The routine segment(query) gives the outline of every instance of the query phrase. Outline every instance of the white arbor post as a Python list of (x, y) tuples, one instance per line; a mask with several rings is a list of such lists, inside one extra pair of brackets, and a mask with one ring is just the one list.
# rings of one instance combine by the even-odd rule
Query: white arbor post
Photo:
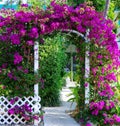
[[(85, 58), (85, 78), (88, 79), (90, 74), (90, 63), (89, 52), (90, 54), (89, 46), (89, 42), (90, 42), (87, 36), (89, 35), (89, 28), (86, 33), (86, 37), (85, 40), (87, 41), (85, 41), (88, 45), (88, 47), (86, 47)], [(90, 92), (90, 86), (88, 82), (86, 82), (87, 84), (85, 87), (85, 104), (89, 104)]]
[[(86, 79), (89, 78), (90, 70), (90, 62), (89, 55), (89, 51), (87, 50), (85, 54), (85, 77)], [(87, 84), (87, 86), (85, 86), (85, 104), (89, 104), (89, 99), (90, 95), (89, 97), (90, 93), (90, 86), (88, 82), (86, 82)]]
[[(85, 37), (82, 33), (77, 32), (79, 31), (72, 30), (66, 29), (68, 30), (64, 29), (62, 30), (65, 31), (66, 31), (70, 33), (76, 33), (77, 35), (82, 37), (82, 39), (83, 37), (85, 41), (88, 45), (88, 47), (86, 47), (85, 58), (85, 78), (88, 79), (90, 74), (90, 63), (89, 52), (90, 54), (89, 46), (89, 42), (90, 42), (88, 38), (88, 37), (90, 30), (88, 29), (87, 28), (86, 35)], [(85, 88), (85, 104), (89, 104), (90, 96), (90, 86), (88, 82), (86, 80), (87, 85), (88, 84)]]
[(73, 83), (73, 54), (71, 52), (71, 80)]
[(74, 75), (73, 72), (74, 74), (73, 69), (73, 62), (74, 64), (73, 57), (73, 53), (74, 53), (78, 52), (75, 50), (77, 50), (75, 45), (74, 44), (70, 44), (66, 50), (66, 52), (71, 54), (70, 63), (71, 61), (71, 80), (73, 83), (73, 77)]
[[(34, 72), (37, 76), (38, 73), (39, 65), (39, 43), (36, 41), (34, 44)], [(39, 88), (38, 83), (34, 85), (34, 97), (36, 102), (34, 108), (34, 112), (35, 114), (39, 112), (38, 104), (39, 104), (38, 100), (39, 92)], [(34, 125), (37, 126), (38, 126), (38, 123), (40, 123), (36, 120), (34, 120)]]

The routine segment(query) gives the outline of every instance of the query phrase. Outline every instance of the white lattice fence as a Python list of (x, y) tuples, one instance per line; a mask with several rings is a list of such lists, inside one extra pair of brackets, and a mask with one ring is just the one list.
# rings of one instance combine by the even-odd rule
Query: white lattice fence
[[(34, 110), (37, 104), (37, 106), (39, 111), (37, 112), (40, 113), (40, 107), (41, 109), (40, 100), (41, 100), (40, 97), (37, 97), (37, 99), (31, 96), (28, 97), (18, 98), (18, 100), (13, 104), (10, 103), (10, 100), (9, 100), (3, 96), (0, 96), (0, 125), (11, 124), (9, 125), (14, 124), (25, 124), (27, 123), (25, 119), (24, 118), (17, 115), (11, 115), (8, 113), (8, 109), (9, 110), (17, 105), (17, 106), (21, 106), (25, 104), (26, 103), (30, 106), (32, 110), (32, 114), (34, 114)], [(38, 122), (42, 121), (41, 120), (41, 118), (39, 118)]]

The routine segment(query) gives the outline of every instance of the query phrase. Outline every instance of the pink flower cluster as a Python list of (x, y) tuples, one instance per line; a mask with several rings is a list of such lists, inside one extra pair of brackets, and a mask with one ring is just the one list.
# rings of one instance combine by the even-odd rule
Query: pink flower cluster
[(20, 36), (17, 34), (12, 34), (10, 38), (11, 38), (11, 40), (12, 44), (19, 45), (20, 43)]
[(111, 126), (115, 124), (119, 124), (120, 122), (120, 116), (119, 116), (115, 114), (111, 117), (105, 113), (103, 115), (105, 119), (104, 120), (104, 124), (106, 125), (110, 124)]
[(104, 89), (102, 91), (98, 91), (98, 93), (100, 96), (110, 98), (114, 96), (114, 92), (112, 88), (109, 84), (104, 83)]
[(17, 80), (17, 77), (15, 76), (13, 72), (8, 72), (7, 75), (10, 79)]
[(115, 103), (113, 101), (109, 101), (109, 100), (106, 102), (102, 100), (103, 101), (95, 102), (91, 102), (90, 104), (90, 108), (92, 115), (93, 115), (97, 116), (99, 113), (99, 111), (106, 110), (110, 110), (115, 107)]
[(93, 115), (97, 116), (99, 113), (99, 111), (103, 110), (104, 106), (105, 106), (105, 102), (102, 100), (103, 101), (95, 102), (91, 102), (90, 104), (90, 108), (92, 115)]
[(20, 71), (21, 71), (26, 74), (30, 71), (26, 68), (25, 70), (22, 66), (17, 66), (17, 70)]
[(89, 123), (87, 123), (86, 126), (93, 126)]
[(15, 65), (21, 63), (23, 59), (21, 55), (17, 52), (17, 53), (14, 54), (14, 63)]
[[(32, 115), (32, 109), (26, 102), (25, 104), (20, 106), (16, 105), (12, 108), (9, 109), (8, 112), (10, 115), (18, 115), (25, 119), (26, 121), (30, 121), (34, 119), (34, 120), (38, 120), (39, 118), (40, 117), (36, 115)], [(19, 99), (18, 97), (11, 99), (10, 102), (12, 105), (16, 103)]]

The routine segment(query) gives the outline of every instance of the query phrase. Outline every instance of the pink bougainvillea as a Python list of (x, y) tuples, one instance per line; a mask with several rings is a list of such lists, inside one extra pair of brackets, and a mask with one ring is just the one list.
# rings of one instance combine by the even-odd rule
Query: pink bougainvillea
[[(110, 111), (115, 108), (116, 104), (114, 100), (114, 89), (112, 83), (117, 81), (115, 72), (119, 68), (120, 64), (119, 56), (120, 54), (116, 40), (116, 36), (113, 32), (114, 25), (113, 25), (112, 21), (104, 19), (101, 13), (96, 12), (94, 7), (91, 7), (86, 4), (83, 4), (74, 9), (74, 8), (67, 5), (59, 5), (54, 2), (51, 2), (51, 6), (46, 9), (46, 11), (37, 9), (34, 11), (24, 11), (22, 10), (10, 13), (5, 17), (0, 16), (0, 51), (1, 49), (0, 57), (3, 57), (0, 60), (0, 79), (2, 84), (8, 87), (12, 85), (13, 90), (17, 84), (17, 88), (25, 89), (30, 86), (28, 86), (31, 81), (27, 81), (30, 75), (33, 74), (33, 69), (31, 69), (33, 62), (33, 49), (34, 41), (39, 40), (45, 35), (50, 34), (55, 32), (53, 31), (67, 31), (74, 30), (78, 32), (83, 33), (83, 35), (86, 35), (86, 31), (89, 29), (89, 34), (87, 37), (90, 41), (91, 45), (95, 46), (93, 51), (91, 48), (90, 56), (91, 66), (91, 73), (90, 77), (88, 81), (93, 89), (91, 94), (95, 94), (91, 96), (90, 103), (88, 112), (97, 119), (98, 115), (98, 121), (104, 125), (112, 125), (116, 123), (120, 123), (120, 117), (112, 113), (110, 117), (109, 115)], [(78, 58), (84, 60), (84, 58), (82, 55)], [(8, 64), (3, 69), (2, 65), (4, 64)], [(15, 83), (12, 79), (13, 77), (20, 78), (18, 79), (14, 79)], [(81, 49), (77, 49), (79, 54)], [(103, 119), (99, 120), (99, 115)], [(7, 79), (9, 77), (9, 85)], [(13, 112), (11, 109), (10, 113), (12, 114)], [(105, 112), (106, 116), (102, 116)], [(85, 87), (87, 86), (87, 82), (84, 86)], [(40, 44), (44, 42), (41, 40)], [(23, 7), (27, 7), (25, 4)], [(78, 42), (77, 45), (81, 45)], [(26, 85), (25, 88), (22, 87)], [(84, 71), (84, 67), (82, 70)], [(33, 79), (30, 80), (33, 81)]]
[(17, 52), (17, 53), (14, 54), (14, 65), (21, 63), (23, 59), (21, 55)]
[[(24, 103), (24, 104), (20, 106), (16, 105), (8, 110), (8, 113), (11, 115), (17, 115), (22, 116), (20, 117), (27, 121), (38, 120), (39, 120), (39, 115), (34, 115), (30, 114), (32, 113), (32, 108), (27, 104), (29, 103)], [(11, 98), (10, 102), (13, 106), (19, 99), (20, 98), (16, 97), (12, 99)]]

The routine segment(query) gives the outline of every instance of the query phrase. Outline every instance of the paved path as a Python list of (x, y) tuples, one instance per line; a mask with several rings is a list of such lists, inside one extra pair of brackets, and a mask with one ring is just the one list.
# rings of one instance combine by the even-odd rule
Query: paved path
[(73, 110), (75, 107), (75, 102), (72, 106), (71, 108), (71, 104), (72, 103), (68, 102), (67, 103), (68, 97), (65, 96), (70, 93), (70, 89), (69, 91), (68, 87), (66, 87), (62, 89), (61, 95), (61, 99), (62, 103), (60, 107), (46, 107), (44, 108), (45, 112), (44, 122), (44, 126), (80, 126), (80, 124), (79, 124), (72, 118), (66, 113), (66, 111)]

